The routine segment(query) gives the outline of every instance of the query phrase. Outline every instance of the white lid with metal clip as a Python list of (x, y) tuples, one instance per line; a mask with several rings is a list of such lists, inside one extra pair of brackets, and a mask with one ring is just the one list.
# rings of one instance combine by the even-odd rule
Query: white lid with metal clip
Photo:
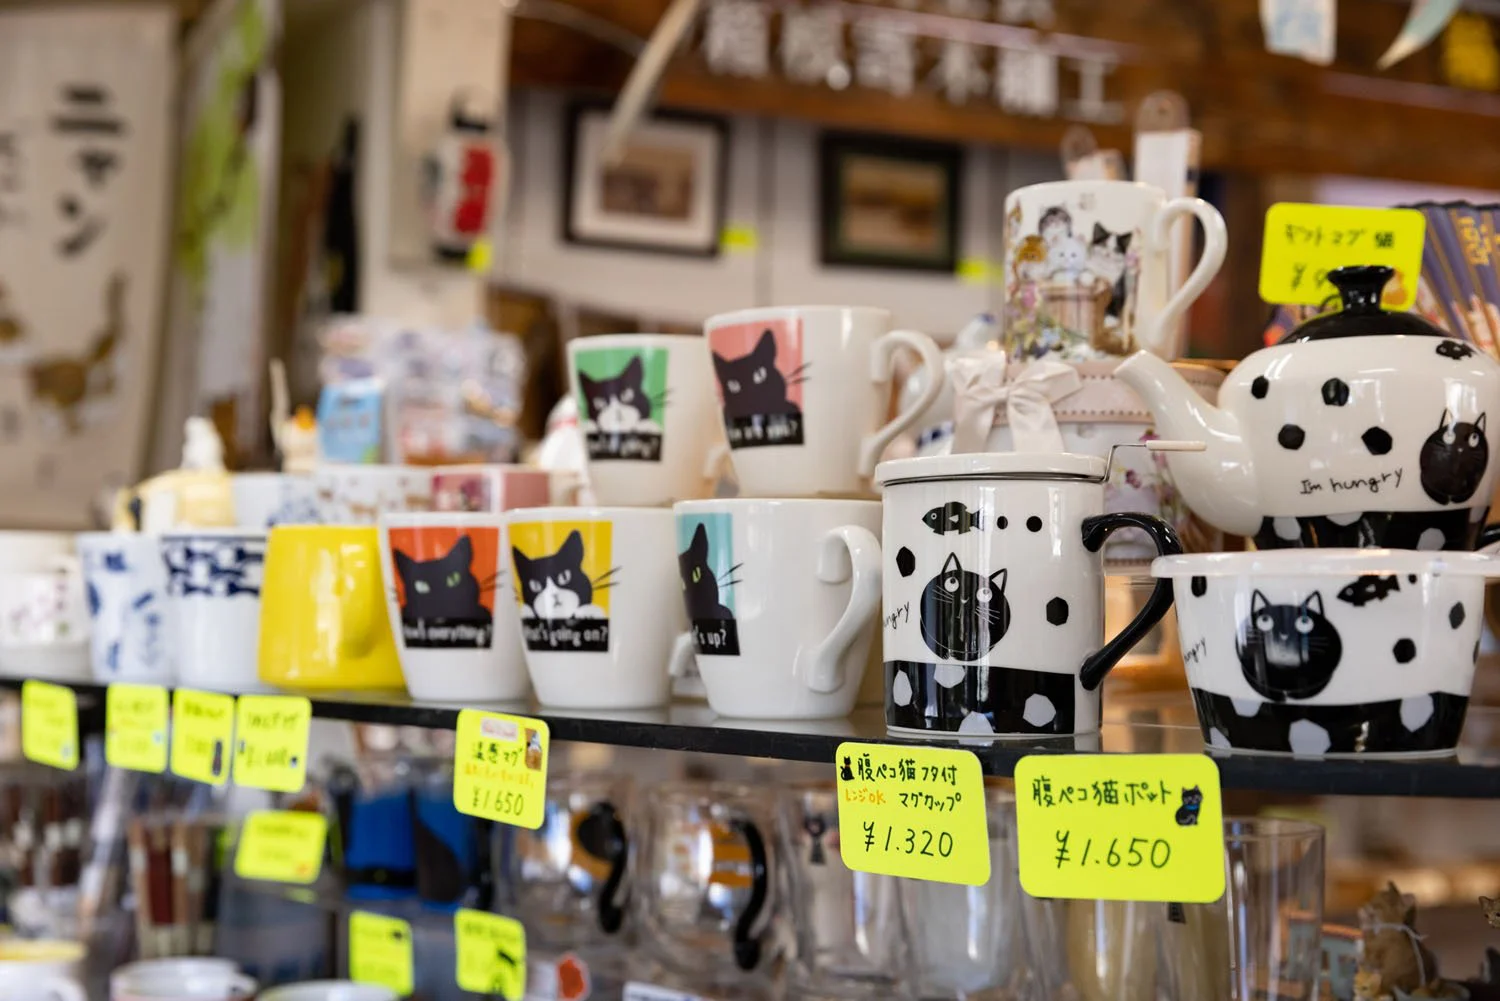
[(929, 456), (888, 461), (876, 466), (873, 479), (877, 486), (933, 480), (962, 479), (1057, 479), (1101, 482), (1107, 481), (1117, 448), (1142, 447), (1155, 452), (1178, 451), (1204, 451), (1204, 443), (1197, 441), (1150, 440), (1142, 443), (1112, 445), (1109, 460), (1098, 456), (1065, 452), (992, 452)]

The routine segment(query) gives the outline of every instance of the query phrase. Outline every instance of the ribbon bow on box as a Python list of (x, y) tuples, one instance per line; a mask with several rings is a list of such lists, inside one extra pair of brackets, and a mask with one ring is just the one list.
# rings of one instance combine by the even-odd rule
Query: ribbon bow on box
[(1001, 352), (986, 352), (984, 356), (950, 358), (945, 366), (954, 390), (954, 428), (948, 451), (952, 453), (985, 452), (997, 408), (1004, 403), (1013, 441), (1013, 452), (1060, 452), (1066, 450), (1051, 404), (1078, 390), (1082, 384), (1075, 368), (1059, 361), (1037, 360), (1023, 366), (1012, 366)]

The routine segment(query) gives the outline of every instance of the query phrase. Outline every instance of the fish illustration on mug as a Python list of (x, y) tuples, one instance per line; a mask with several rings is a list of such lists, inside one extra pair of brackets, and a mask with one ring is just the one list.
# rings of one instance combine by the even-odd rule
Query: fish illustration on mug
[(950, 533), (965, 534), (972, 530), (983, 528), (985, 517), (983, 512), (977, 509), (971, 512), (961, 501), (950, 501), (926, 512), (923, 517), (923, 523), (935, 533), (939, 535)]

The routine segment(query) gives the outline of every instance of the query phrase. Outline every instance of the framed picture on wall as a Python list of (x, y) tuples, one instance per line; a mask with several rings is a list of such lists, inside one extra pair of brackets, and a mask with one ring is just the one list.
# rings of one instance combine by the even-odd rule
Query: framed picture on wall
[(604, 145), (610, 109), (596, 104), (575, 104), (568, 115), (565, 172), (564, 239), (569, 243), (700, 256), (718, 255), (723, 220), (727, 169), (727, 125), (724, 119), (661, 111), (643, 120), (627, 141), (621, 161), (613, 167), (604, 163)]
[(820, 140), (821, 257), (823, 264), (890, 268), (953, 273), (957, 266), (959, 253), (962, 150), (958, 145), (920, 142), (827, 131)]

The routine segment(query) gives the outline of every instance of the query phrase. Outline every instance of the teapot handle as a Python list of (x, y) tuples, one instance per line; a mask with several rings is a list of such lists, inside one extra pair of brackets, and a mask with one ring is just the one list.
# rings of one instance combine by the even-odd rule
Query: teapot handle
[[(1100, 649), (1085, 659), (1080, 670), (1080, 679), (1084, 690), (1093, 691), (1099, 687), (1110, 670), (1149, 630), (1157, 624), (1173, 604), (1173, 591), (1171, 579), (1158, 579), (1146, 604), (1130, 623)], [(1159, 518), (1140, 513), (1107, 513), (1083, 519), (1081, 540), (1090, 552), (1099, 552), (1107, 538), (1118, 529), (1128, 527), (1140, 528), (1149, 534), (1160, 556), (1181, 554), (1181, 542), (1172, 526)]]
[(1186, 310), (1196, 301), (1217, 274), (1224, 263), (1227, 247), (1227, 230), (1222, 215), (1212, 205), (1200, 198), (1183, 197), (1170, 200), (1158, 208), (1151, 222), (1150, 249), (1166, 254), (1171, 248), (1171, 224), (1182, 215), (1194, 215), (1204, 229), (1204, 242), (1202, 255), (1180, 288), (1175, 291), (1155, 318), (1137, 334), (1141, 347), (1166, 360), (1173, 360), (1180, 352), (1180, 345), (1174, 342), (1173, 333)]

